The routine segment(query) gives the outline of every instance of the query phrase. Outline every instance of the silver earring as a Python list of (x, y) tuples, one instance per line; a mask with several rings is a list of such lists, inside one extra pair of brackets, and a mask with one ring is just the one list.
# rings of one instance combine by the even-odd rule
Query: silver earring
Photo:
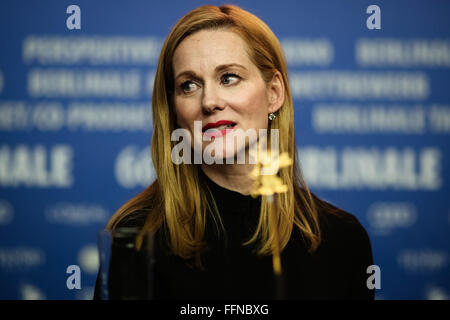
[(272, 121), (273, 120), (277, 117), (276, 116), (274, 113), (270, 113), (268, 117), (270, 121), (271, 120)]

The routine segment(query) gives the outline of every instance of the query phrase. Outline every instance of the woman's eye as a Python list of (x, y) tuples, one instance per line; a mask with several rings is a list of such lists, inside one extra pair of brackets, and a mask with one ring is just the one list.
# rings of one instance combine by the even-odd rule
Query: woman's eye
[[(227, 73), (225, 74), (224, 74), (222, 78), (224, 79), (224, 83), (227, 84), (232, 84), (229, 82), (227, 83), (227, 80), (228, 82), (231, 77), (231, 79), (233, 78), (238, 79), (236, 80), (234, 82), (235, 82), (240, 79), (241, 78), (237, 75), (232, 73)], [(230, 81), (233, 82), (233, 81), (233, 80)]]
[[(222, 76), (222, 83), (226, 85), (229, 85), (237, 82), (242, 78), (238, 75), (233, 73), (227, 73), (223, 75)], [(185, 93), (189, 93), (193, 92), (196, 88), (197, 84), (196, 83), (189, 80), (180, 84), (180, 87), (184, 94)]]
[(194, 83), (190, 81), (185, 81), (187, 82), (182, 83), (180, 86), (183, 91), (183, 92), (188, 93), (194, 90), (195, 88), (195, 83)]

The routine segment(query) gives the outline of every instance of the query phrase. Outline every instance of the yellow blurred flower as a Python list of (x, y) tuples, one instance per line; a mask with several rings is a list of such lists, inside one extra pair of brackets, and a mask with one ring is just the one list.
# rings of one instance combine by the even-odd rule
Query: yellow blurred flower
[(287, 192), (288, 188), (277, 175), (280, 168), (286, 167), (293, 164), (293, 160), (289, 156), (287, 152), (284, 152), (280, 154), (274, 152), (270, 153), (260, 150), (259, 153), (253, 152), (252, 155), (256, 160), (253, 170), (251, 171), (249, 175), (254, 181), (251, 192), (251, 196), (255, 197), (259, 195), (271, 196), (275, 193), (280, 193)]

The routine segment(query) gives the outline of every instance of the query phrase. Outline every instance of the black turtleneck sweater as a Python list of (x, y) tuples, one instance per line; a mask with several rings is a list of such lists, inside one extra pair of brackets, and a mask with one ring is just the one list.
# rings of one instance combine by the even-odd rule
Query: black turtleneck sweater
[[(224, 237), (218, 238), (214, 231), (215, 225), (208, 222), (205, 238), (209, 247), (202, 257), (204, 270), (190, 267), (180, 257), (170, 254), (160, 231), (156, 232), (154, 275), (154, 299), (275, 299), (276, 283), (273, 272), (271, 256), (259, 256), (254, 253), (255, 245), (242, 246), (253, 234), (257, 225), (261, 201), (260, 197), (254, 198), (219, 186), (202, 173), (202, 178), (212, 191), (226, 232)], [(366, 283), (369, 276), (366, 272), (368, 266), (373, 264), (370, 240), (365, 230), (354, 216), (314, 196), (315, 201), (320, 202), (319, 211), (323, 240), (319, 248), (312, 254), (308, 253), (307, 248), (296, 225), (289, 242), (281, 254), (284, 282), (284, 299), (374, 299), (374, 291), (368, 289)], [(146, 217), (138, 212), (121, 221), (120, 226), (142, 226)], [(94, 299), (99, 299), (99, 280), (97, 282)], [(339, 211), (332, 215), (327, 209)]]

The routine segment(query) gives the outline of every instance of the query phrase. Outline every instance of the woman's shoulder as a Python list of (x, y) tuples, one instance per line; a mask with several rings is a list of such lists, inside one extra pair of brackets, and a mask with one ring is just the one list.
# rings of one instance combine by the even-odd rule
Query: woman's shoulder
[(150, 207), (143, 207), (145, 208), (136, 209), (124, 215), (120, 218), (119, 219), (114, 228), (142, 228), (144, 225), (148, 215), (150, 211)]
[(348, 298), (355, 299), (373, 299), (374, 295), (374, 291), (368, 289), (367, 284), (368, 273), (367, 273), (368, 267), (374, 264), (371, 243), (368, 233), (360, 222), (355, 214), (349, 212), (330, 202), (311, 194), (313, 198), (313, 202), (317, 208), (321, 234), (321, 240), (317, 250), (311, 253), (313, 264), (318, 271), (320, 275), (331, 273), (334, 275), (340, 275), (336, 285), (341, 289), (347, 291)]
[(150, 213), (158, 209), (161, 204), (159, 186), (158, 180), (156, 180), (139, 194), (126, 202), (111, 218), (108, 223), (114, 227), (112, 228), (123, 227), (131, 227), (129, 228), (141, 227), (144, 225)]
[(365, 245), (370, 244), (368, 233), (355, 214), (349, 212), (328, 201), (321, 198), (312, 193), (313, 198), (318, 212), (318, 216), (323, 238), (325, 242), (334, 242), (335, 244), (340, 243), (344, 245)]

